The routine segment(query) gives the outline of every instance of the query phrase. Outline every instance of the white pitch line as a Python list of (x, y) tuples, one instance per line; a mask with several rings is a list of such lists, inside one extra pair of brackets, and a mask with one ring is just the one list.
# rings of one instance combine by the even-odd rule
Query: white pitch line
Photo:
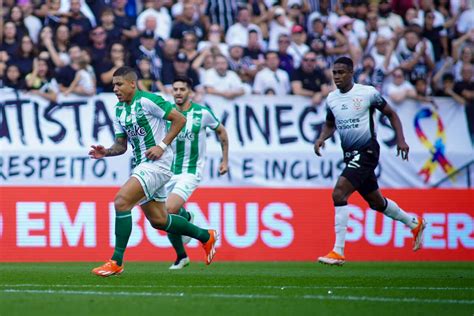
[(31, 294), (46, 294), (69, 295), (83, 295), (106, 296), (114, 295), (125, 296), (152, 297), (179, 297), (222, 298), (237, 299), (241, 298), (248, 299), (301, 299), (324, 300), (351, 301), (387, 302), (415, 303), (436, 304), (459, 304), (474, 305), (474, 300), (437, 299), (409, 298), (372, 297), (366, 296), (353, 296), (313, 295), (292, 296), (286, 295), (282, 296), (278, 295), (252, 294), (228, 294), (202, 293), (162, 292), (130, 292), (120, 291), (116, 292), (92, 291), (51, 290), (29, 290), (5, 289), (0, 291), (4, 293)]
[(330, 285), (314, 286), (281, 285), (271, 285), (273, 286), (258, 285), (254, 286), (250, 285), (246, 286), (247, 285), (122, 285), (118, 284), (114, 285), (102, 284), (0, 284), (0, 287), (48, 287), (81, 288), (97, 287), (98, 288), (249, 288), (286, 289), (366, 289), (391, 290), (421, 290), (444, 291), (459, 291), (463, 290), (474, 291), (474, 287), (424, 287), (416, 286), (412, 287), (408, 286), (393, 287), (383, 286), (385, 287), (363, 286), (334, 286)]

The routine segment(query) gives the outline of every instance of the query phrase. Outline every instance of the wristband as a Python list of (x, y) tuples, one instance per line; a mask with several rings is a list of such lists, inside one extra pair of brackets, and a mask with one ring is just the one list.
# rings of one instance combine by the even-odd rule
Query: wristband
[(169, 145), (165, 144), (162, 140), (158, 145), (164, 152), (168, 146)]

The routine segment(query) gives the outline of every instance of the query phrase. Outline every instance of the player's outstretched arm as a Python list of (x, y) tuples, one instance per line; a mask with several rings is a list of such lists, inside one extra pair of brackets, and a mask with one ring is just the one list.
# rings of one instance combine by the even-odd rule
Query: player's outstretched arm
[(402, 160), (408, 160), (409, 147), (405, 140), (402, 125), (398, 115), (387, 103), (381, 111), (385, 115), (389, 118), (391, 125), (394, 129), (396, 133), (397, 145), (397, 156), (401, 155)]
[(92, 148), (89, 152), (89, 154), (90, 158), (95, 159), (100, 159), (106, 157), (121, 155), (125, 153), (127, 149), (127, 139), (124, 137), (117, 137), (114, 143), (110, 148), (106, 149), (104, 146), (100, 145), (92, 145), (91, 148)]
[(171, 143), (181, 130), (184, 126), (186, 122), (186, 118), (178, 111), (173, 108), (166, 118), (166, 120), (171, 121), (171, 125), (167, 133), (161, 142), (158, 146), (154, 146), (148, 149), (145, 153), (146, 157), (151, 160), (156, 160), (160, 158), (164, 152), (167, 146)]
[(223, 175), (224, 174), (228, 172), (228, 143), (229, 145), (228, 136), (225, 128), (221, 123), (216, 130), (216, 133), (219, 139), (221, 145), (222, 153), (222, 161), (219, 167), (219, 174)]
[(334, 133), (336, 129), (334, 122), (334, 121), (325, 119), (327, 120), (323, 126), (321, 133), (314, 143), (314, 150), (317, 156), (322, 156), (320, 150), (325, 147), (325, 140), (332, 136)]

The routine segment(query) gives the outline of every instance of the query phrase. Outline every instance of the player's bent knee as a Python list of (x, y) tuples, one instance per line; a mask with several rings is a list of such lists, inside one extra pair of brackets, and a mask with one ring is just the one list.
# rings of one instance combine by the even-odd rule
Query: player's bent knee
[(126, 211), (131, 209), (134, 205), (129, 201), (122, 195), (119, 194), (115, 196), (114, 203), (115, 210), (120, 211)]
[(335, 206), (340, 206), (347, 205), (347, 196), (340, 190), (335, 189), (332, 194), (332, 196), (333, 202)]
[(171, 207), (167, 207), (166, 209), (167, 213), (172, 214), (178, 214), (179, 212), (179, 208)]
[(163, 230), (166, 228), (167, 224), (167, 217), (157, 216), (152, 217), (154, 218), (149, 218), (149, 221), (152, 227), (156, 229)]

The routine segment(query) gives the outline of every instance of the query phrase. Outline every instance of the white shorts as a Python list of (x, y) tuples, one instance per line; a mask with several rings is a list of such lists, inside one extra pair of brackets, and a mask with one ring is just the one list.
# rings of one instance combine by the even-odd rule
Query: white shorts
[(153, 200), (160, 202), (166, 202), (167, 192), (165, 188), (165, 184), (171, 179), (172, 172), (154, 164), (150, 162), (143, 162), (134, 168), (132, 173), (132, 177), (135, 177), (140, 183), (143, 189), (145, 194), (145, 198), (138, 203), (141, 205)]
[(168, 194), (172, 193), (176, 194), (181, 197), (185, 201), (187, 201), (194, 191), (198, 186), (201, 179), (197, 176), (193, 174), (185, 173), (181, 173), (183, 174), (173, 175), (170, 181), (166, 185), (166, 190)]

